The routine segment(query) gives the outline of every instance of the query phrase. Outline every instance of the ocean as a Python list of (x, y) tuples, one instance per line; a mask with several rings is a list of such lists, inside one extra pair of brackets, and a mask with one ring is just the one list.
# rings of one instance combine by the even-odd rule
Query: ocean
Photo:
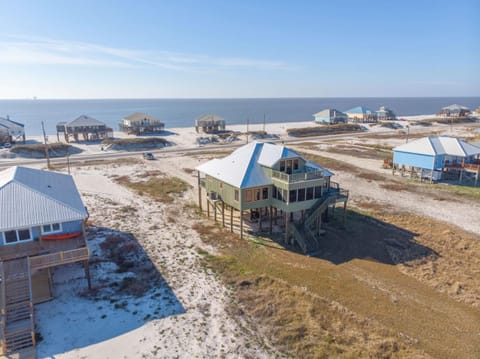
[(160, 119), (166, 124), (166, 128), (185, 127), (193, 127), (195, 118), (204, 114), (212, 113), (224, 117), (228, 124), (262, 123), (265, 119), (266, 123), (281, 122), (292, 122), (313, 120), (312, 114), (327, 108), (334, 108), (341, 111), (345, 111), (356, 106), (363, 106), (376, 110), (382, 105), (390, 108), (399, 116), (407, 116), (437, 113), (440, 108), (456, 103), (474, 109), (480, 106), (480, 97), (443, 97), (439, 98), (283, 98), (261, 99), (110, 99), (88, 100), (0, 100), (0, 117), (9, 116), (12, 120), (25, 124), (26, 135), (41, 135), (41, 122), (45, 122), (45, 129), (48, 134), (56, 134), (55, 125), (59, 122), (72, 120), (83, 114), (96, 118), (116, 130), (122, 118), (134, 112), (144, 112)]

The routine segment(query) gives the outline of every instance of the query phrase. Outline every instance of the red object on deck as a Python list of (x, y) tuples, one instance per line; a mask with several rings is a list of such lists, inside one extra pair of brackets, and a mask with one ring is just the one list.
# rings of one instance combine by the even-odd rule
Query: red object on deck
[(60, 240), (73, 238), (78, 236), (82, 233), (80, 232), (71, 232), (73, 233), (68, 233), (53, 235), (46, 235), (41, 237), (42, 240)]

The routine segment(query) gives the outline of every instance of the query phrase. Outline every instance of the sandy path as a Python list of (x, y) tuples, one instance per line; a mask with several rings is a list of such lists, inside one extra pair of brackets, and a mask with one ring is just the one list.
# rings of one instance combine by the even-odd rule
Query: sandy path
[[(232, 319), (227, 312), (227, 305), (231, 299), (228, 291), (215, 275), (206, 271), (201, 264), (197, 246), (205, 247), (200, 241), (197, 233), (190, 228), (193, 221), (179, 204), (166, 205), (152, 202), (148, 198), (137, 196), (113, 182), (107, 176), (130, 174), (134, 171), (144, 171), (146, 164), (140, 164), (133, 167), (119, 167), (106, 170), (92, 169), (75, 169), (72, 173), (89, 209), (91, 218), (95, 224), (134, 234), (166, 281), (185, 310), (186, 313), (153, 320), (134, 330), (108, 340), (89, 346), (76, 349), (66, 353), (55, 353), (56, 358), (137, 358), (177, 357), (188, 358), (225, 357), (270, 357), (271, 353), (264, 352), (255, 341), (244, 324)], [(112, 217), (111, 211), (105, 210), (105, 203), (113, 201), (118, 202), (118, 206), (134, 206), (137, 210), (138, 216), (132, 215), (130, 219), (119, 221)], [(161, 161), (155, 161), (151, 166), (160, 166)], [(42, 352), (48, 352), (48, 348), (42, 348)]]

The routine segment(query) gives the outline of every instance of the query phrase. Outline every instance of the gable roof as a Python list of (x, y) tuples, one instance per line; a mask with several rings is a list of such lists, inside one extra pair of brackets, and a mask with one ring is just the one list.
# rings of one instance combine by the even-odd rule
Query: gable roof
[(44, 171), (25, 167), (15, 166), (0, 172), (0, 231), (37, 226), (52, 223), (58, 223), (85, 219), (88, 215), (72, 177), (61, 173)]
[(17, 122), (11, 120), (7, 118), (4, 118), (0, 117), (0, 126), (9, 129), (13, 129), (22, 130), (24, 129), (24, 125)]
[(456, 104), (453, 104), (442, 108), (442, 110), (456, 111), (465, 110), (469, 111), (470, 109), (467, 107)]
[(70, 127), (92, 126), (106, 126), (106, 124), (93, 118), (86, 115), (82, 115), (80, 116), (74, 120), (66, 124), (65, 126)]
[(346, 111), (345, 112), (345, 113), (350, 114), (364, 114), (362, 115), (369, 114), (375, 114), (375, 111), (374, 111), (362, 106), (358, 106)]
[(426, 137), (404, 144), (393, 149), (395, 151), (421, 154), (434, 156), (437, 155), (448, 155), (460, 157), (466, 157), (478, 154), (480, 154), (480, 148), (457, 138), (445, 136), (429, 136), (431, 137)]
[(138, 112), (136, 112), (132, 114), (123, 118), (124, 120), (128, 120), (133, 122), (140, 121), (146, 119), (153, 122), (161, 123), (162, 122), (158, 119), (154, 117), (144, 113)]
[(321, 111), (312, 115), (315, 117), (344, 117), (348, 116), (344, 113), (335, 109), (325, 109)]
[[(271, 177), (267, 176), (262, 166), (272, 168), (280, 159), (297, 158), (302, 156), (287, 147), (269, 143), (253, 142), (235, 150), (232, 154), (221, 159), (214, 159), (196, 167), (197, 170), (231, 185), (238, 188), (245, 188), (269, 185), (272, 184)], [(324, 170), (323, 168), (307, 161), (310, 167)], [(325, 176), (333, 174), (325, 169)]]
[(209, 122), (218, 123), (225, 123), (225, 119), (217, 115), (213, 114), (208, 114), (198, 117), (195, 121), (196, 124), (204, 122), (209, 123)]

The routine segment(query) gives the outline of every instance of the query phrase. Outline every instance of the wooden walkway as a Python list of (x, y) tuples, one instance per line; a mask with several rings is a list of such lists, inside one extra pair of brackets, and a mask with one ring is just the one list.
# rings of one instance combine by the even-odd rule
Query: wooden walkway
[[(82, 237), (81, 241), (76, 239), (60, 243), (44, 243), (32, 242), (23, 247), (24, 251), (21, 259), (19, 250), (8, 252), (10, 248), (0, 253), (0, 358), (35, 358), (35, 342), (34, 317), (32, 291), (32, 274), (39, 277), (45, 269), (65, 264), (77, 262), (85, 262), (85, 267), (89, 288), (91, 287), (88, 267), (89, 249)], [(42, 299), (48, 299), (48, 295), (44, 295)], [(44, 284), (48, 285), (48, 278)]]
[(35, 345), (35, 338), (31, 282), (31, 277), (28, 257), (14, 260), (4, 262), (0, 262), (1, 288), (1, 305), (0, 309), (1, 317), (1, 325), (0, 334), (3, 353), (10, 354), (25, 350), (29, 352)]

